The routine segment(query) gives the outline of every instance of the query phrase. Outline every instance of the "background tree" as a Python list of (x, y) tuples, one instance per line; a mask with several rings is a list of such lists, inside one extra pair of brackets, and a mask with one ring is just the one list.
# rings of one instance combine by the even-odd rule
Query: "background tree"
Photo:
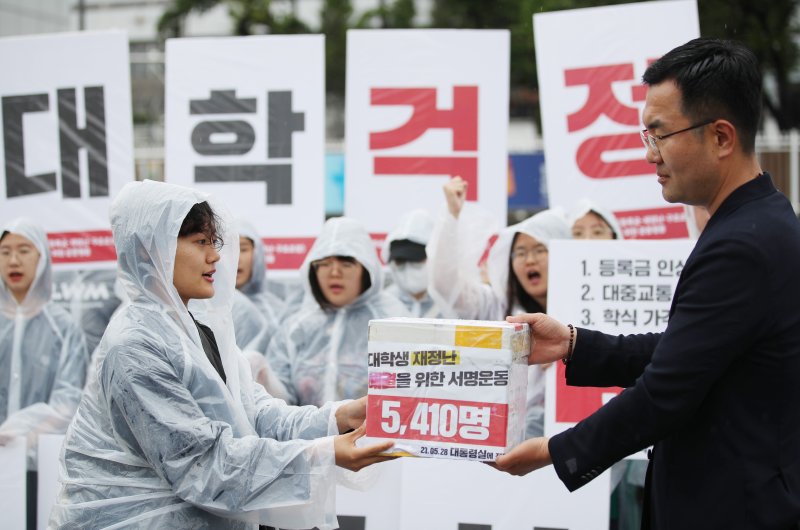
[(296, 16), (294, 0), (288, 0), (290, 7), (289, 12), (282, 16), (274, 15), (273, 5), (288, 2), (286, 0), (212, 0), (173, 0), (159, 19), (157, 28), (162, 38), (182, 36), (185, 20), (191, 13), (203, 13), (214, 7), (223, 4), (227, 5), (229, 14), (233, 25), (231, 34), (239, 36), (268, 33), (275, 34), (308, 33), (312, 30)]

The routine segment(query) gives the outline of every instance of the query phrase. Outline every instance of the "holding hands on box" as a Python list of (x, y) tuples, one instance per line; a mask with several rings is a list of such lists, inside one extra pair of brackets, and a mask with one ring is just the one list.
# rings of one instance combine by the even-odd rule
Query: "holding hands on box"
[[(541, 313), (506, 317), (509, 323), (525, 323), (529, 325), (531, 333), (529, 364), (542, 364), (561, 360), (567, 363), (577, 337), (575, 328), (561, 323), (553, 318)], [(540, 468), (552, 463), (548, 446), (548, 437), (538, 437), (527, 440), (510, 450), (507, 454), (499, 456), (494, 464), (496, 468), (514, 475), (525, 475)]]

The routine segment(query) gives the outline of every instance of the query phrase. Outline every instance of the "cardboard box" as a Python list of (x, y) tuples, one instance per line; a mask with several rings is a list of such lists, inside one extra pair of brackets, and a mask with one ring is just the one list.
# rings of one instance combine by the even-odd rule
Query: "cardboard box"
[(505, 322), (403, 318), (370, 320), (368, 349), (369, 377), (366, 437), (359, 439), (358, 446), (389, 439), (396, 443), (390, 454), (396, 455), (484, 461), (492, 461), (522, 441), (524, 436), (529, 344), (528, 324), (510, 324)]

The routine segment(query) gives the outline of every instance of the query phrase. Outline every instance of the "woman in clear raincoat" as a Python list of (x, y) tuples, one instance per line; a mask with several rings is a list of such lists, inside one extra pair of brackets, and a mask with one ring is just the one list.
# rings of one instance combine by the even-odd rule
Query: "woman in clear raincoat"
[(287, 389), (291, 400), (300, 404), (319, 404), (329, 400), (349, 398), (367, 394), (367, 348), (369, 320), (397, 316), (409, 316), (406, 308), (394, 297), (382, 290), (383, 281), (381, 268), (374, 243), (362, 225), (353, 219), (340, 217), (328, 219), (301, 268), (301, 277), (306, 280), (306, 296), (300, 309), (284, 322), (281, 331), (271, 342), (267, 360)]
[(425, 247), (429, 241), (434, 225), (434, 219), (426, 210), (416, 209), (403, 215), (395, 228), (388, 234), (383, 247), (383, 255), (388, 263), (393, 283), (385, 289), (404, 304), (413, 317), (426, 318), (445, 318), (445, 314), (428, 293), (428, 267)]
[(18, 219), (7, 224), (0, 229), (0, 348), (0, 438), (1, 445), (18, 436), (27, 437), (28, 455), (28, 494), (31, 504), (28, 511), (29, 527), (35, 524), (36, 474), (36, 451), (39, 434), (64, 433), (80, 401), (89, 359), (82, 330), (66, 310), (51, 301), (52, 273), (50, 253), (45, 233), (39, 226), (26, 219)]
[[(432, 295), (444, 308), (453, 312), (463, 319), (504, 320), (506, 316), (524, 313), (546, 312), (548, 279), (548, 245), (552, 239), (570, 239), (570, 229), (561, 212), (553, 209), (542, 211), (523, 221), (502, 230), (490, 251), (488, 259), (488, 275), (491, 282), (487, 285), (465, 273), (458, 258), (471, 231), (468, 220), (460, 219), (466, 196), (466, 182), (457, 176), (444, 186), (449, 211), (437, 225), (428, 248), (431, 275), (429, 289)], [(544, 368), (540, 365), (531, 365), (529, 369), (527, 399), (526, 438), (542, 436), (544, 407)]]
[[(384, 459), (375, 455), (387, 447), (354, 448), (354, 440), (364, 433), (365, 399), (316, 407), (290, 407), (251, 382), (250, 367), (235, 345), (230, 310), (239, 245), (225, 245), (218, 251), (218, 241), (238, 241), (226, 212), (211, 197), (187, 188), (147, 181), (126, 184), (111, 206), (111, 219), (121, 283), (130, 300), (113, 318), (96, 352), (85, 393), (62, 447), (61, 490), (51, 514), (50, 528), (190, 528), (227, 529), (254, 528), (257, 523), (290, 528), (336, 528), (334, 476), (335, 463), (353, 470)], [(331, 436), (356, 427), (351, 434)]]
[(277, 295), (268, 290), (267, 268), (265, 262), (265, 251), (263, 241), (253, 225), (245, 220), (239, 219), (237, 225), (239, 236), (240, 254), (237, 272), (236, 288), (247, 296), (258, 308), (266, 320), (270, 330), (274, 331), (280, 325), (280, 317), (283, 313), (285, 304)]

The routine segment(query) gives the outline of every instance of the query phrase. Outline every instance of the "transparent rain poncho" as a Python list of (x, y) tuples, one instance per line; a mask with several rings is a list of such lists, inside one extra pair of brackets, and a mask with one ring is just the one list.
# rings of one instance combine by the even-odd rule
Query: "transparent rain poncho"
[[(223, 207), (205, 194), (174, 185), (146, 181), (126, 184), (111, 206), (111, 221), (118, 257), (119, 277), (129, 301), (114, 315), (94, 357), (85, 393), (62, 447), (61, 489), (51, 515), (50, 528), (254, 528), (257, 523), (286, 528), (336, 528), (333, 436), (336, 432), (335, 403), (321, 408), (288, 406), (282, 401), (269, 397), (261, 387), (252, 383), (248, 363), (235, 345), (230, 309), (238, 257), (237, 236)], [(224, 383), (205, 355), (196, 327), (172, 282), (179, 227), (192, 205), (206, 200), (222, 221), (221, 238), (226, 242), (216, 266), (214, 298), (189, 302), (193, 316), (213, 330), (227, 379)]]
[(285, 303), (274, 293), (268, 289), (267, 269), (265, 261), (265, 251), (263, 241), (253, 225), (246, 221), (239, 219), (237, 225), (239, 234), (253, 241), (252, 266), (251, 278), (239, 290), (254, 302), (266, 320), (269, 328), (273, 333), (280, 323), (280, 317), (284, 310)]
[[(350, 218), (341, 217), (328, 219), (300, 269), (307, 292), (303, 304), (296, 313), (285, 321), (279, 333), (272, 339), (267, 357), (269, 363), (288, 390), (292, 399), (301, 404), (318, 404), (333, 399), (356, 398), (367, 393), (367, 348), (369, 319), (409, 315), (406, 309), (396, 298), (382, 291), (383, 277), (375, 245), (360, 223)], [(349, 305), (335, 309), (322, 309), (313, 297), (308, 277), (312, 262), (329, 256), (345, 256), (355, 258), (370, 276), (371, 286)]]
[[(463, 273), (458, 266), (458, 261), (452, 257), (464, 254), (462, 247), (470, 245), (470, 225), (478, 229), (472, 217), (467, 216), (465, 226), (458, 226), (462, 221), (461, 216), (458, 220), (448, 213), (439, 220), (427, 250), (431, 277), (430, 290), (433, 297), (444, 307), (454, 312), (461, 319), (504, 320), (506, 316), (525, 313), (525, 309), (517, 302), (509, 309), (506, 292), (508, 277), (511, 272), (509, 262), (512, 242), (516, 233), (525, 233), (546, 246), (554, 239), (571, 239), (571, 232), (562, 211), (554, 208), (540, 212), (519, 223), (503, 229), (489, 252), (488, 267), (489, 285), (482, 283), (476, 278)], [(543, 432), (544, 392), (544, 370), (538, 365), (531, 365), (528, 372), (526, 438), (541, 436)], [(484, 239), (478, 239), (480, 245)]]
[[(93, 352), (99, 342), (112, 315), (121, 302), (114, 292), (114, 287), (116, 280), (116, 268), (111, 269), (96, 269), (76, 271), (69, 271), (71, 281), (68, 288), (71, 292), (71, 298), (67, 301), (62, 301), (61, 306), (68, 310), (71, 315), (81, 328), (85, 337), (88, 351)], [(62, 283), (61, 287), (63, 298), (65, 287)], [(68, 271), (61, 271), (62, 276)]]
[(0, 433), (1, 437), (27, 436), (28, 448), (28, 468), (35, 471), (37, 434), (64, 433), (79, 403), (86, 376), (89, 357), (82, 332), (68, 312), (51, 301), (52, 271), (50, 254), (45, 233), (39, 226), (26, 219), (17, 219), (2, 227), (0, 233), (7, 232), (19, 235), (31, 241), (40, 254), (34, 279), (22, 304), (18, 304), (4, 282), (0, 281), (0, 375)]
[[(386, 291), (400, 300), (406, 307), (412, 317), (431, 318), (447, 318), (444, 313), (427, 292), (419, 299), (409, 290), (404, 277), (413, 278), (419, 275), (427, 288), (428, 267), (427, 262), (417, 263), (407, 263), (400, 267), (393, 261), (389, 261), (389, 268), (392, 274), (394, 283), (387, 287)], [(390, 246), (393, 241), (408, 240), (423, 245), (427, 245), (434, 227), (434, 219), (428, 211), (420, 209), (409, 211), (402, 216), (397, 226), (388, 234), (383, 247), (383, 256), (386, 261), (390, 256)]]
[(243, 350), (253, 350), (265, 354), (271, 337), (275, 329), (270, 327), (257, 306), (245, 295), (239, 291), (233, 291), (232, 296), (232, 314), (236, 344)]

